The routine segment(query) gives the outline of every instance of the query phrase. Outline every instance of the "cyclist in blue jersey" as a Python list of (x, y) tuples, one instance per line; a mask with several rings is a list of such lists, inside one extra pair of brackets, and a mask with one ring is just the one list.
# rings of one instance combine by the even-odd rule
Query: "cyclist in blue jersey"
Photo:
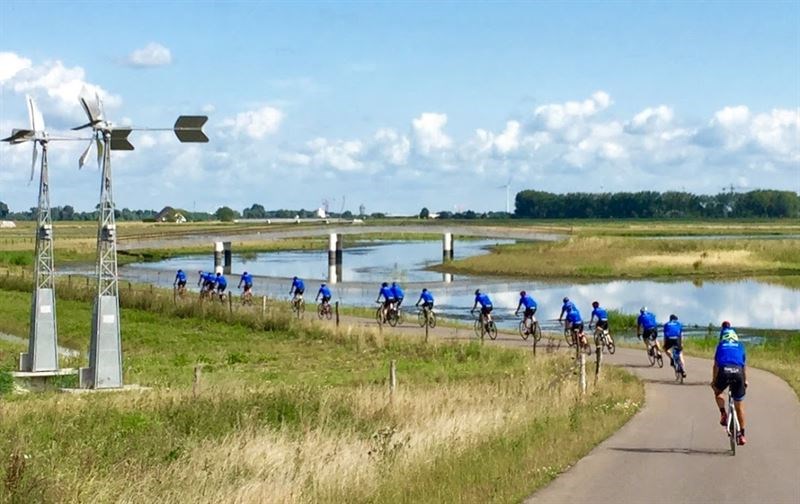
[(332, 297), (331, 291), (330, 290), (325, 283), (322, 283), (319, 289), (315, 298), (315, 303), (321, 298), (323, 304), (329, 304)]
[(577, 307), (573, 305), (566, 316), (566, 321), (571, 332), (577, 336), (581, 346), (584, 347), (588, 344), (584, 332), (584, 324), (580, 313)]
[(735, 331), (731, 326), (730, 322), (728, 321), (724, 321), (721, 327), (721, 329), (719, 335), (719, 339), (721, 340), (724, 336), (726, 333), (733, 332), (735, 333)]
[(212, 272), (207, 272), (199, 271), (200, 277), (198, 282), (198, 286), (201, 286), (201, 294), (208, 293), (212, 293), (214, 289), (215, 285), (215, 276)]
[(659, 344), (657, 340), (658, 332), (658, 327), (655, 315), (647, 310), (647, 307), (643, 306), (640, 310), (640, 314), (637, 320), (637, 337), (642, 339), (645, 345), (645, 349), (649, 351), (648, 343), (648, 339), (654, 342), (658, 348)]
[(298, 299), (302, 299), (304, 292), (305, 287), (303, 280), (294, 275), (290, 290), (290, 295), (292, 295), (292, 302), (294, 303)]
[(607, 310), (601, 307), (598, 301), (593, 301), (592, 306), (593, 310), (592, 310), (589, 324), (590, 330), (596, 317), (597, 321), (595, 326), (600, 328), (606, 332), (606, 336), (611, 344), (613, 343), (613, 339), (609, 331), (609, 327), (608, 314)]
[[(566, 313), (567, 315), (571, 310), (575, 308), (574, 304), (568, 297), (564, 297), (560, 315), (559, 314), (558, 322), (561, 323), (564, 317)], [(568, 320), (565, 325), (565, 329), (570, 329)]]
[(242, 273), (239, 281), (238, 288), (242, 288), (242, 285), (244, 285), (244, 294), (248, 293), (252, 290), (253, 284), (253, 276), (246, 271)]
[(740, 429), (737, 435), (737, 444), (742, 445), (746, 444), (745, 431), (745, 414), (743, 402), (748, 384), (746, 377), (746, 353), (743, 343), (739, 341), (738, 335), (730, 326), (730, 322), (726, 321), (722, 323), (723, 335), (717, 346), (712, 371), (712, 387), (715, 397), (715, 402), (720, 412), (720, 425), (726, 426), (728, 421), (723, 394), (726, 388), (730, 388), (740, 425)]
[(187, 282), (187, 275), (182, 269), (178, 269), (174, 280), (173, 287), (177, 286), (179, 290), (184, 290)]
[(382, 317), (383, 321), (386, 321), (386, 316), (388, 311), (392, 306), (394, 302), (394, 294), (392, 289), (387, 282), (383, 282), (381, 285), (378, 296), (376, 300), (377, 303), (381, 303), (381, 297), (383, 297), (382, 310)]
[(538, 306), (534, 298), (525, 292), (527, 291), (520, 291), (520, 299), (517, 307), (515, 311), (515, 316), (519, 314), (519, 310), (524, 306), (525, 309), (523, 317), (523, 321), (532, 320), (530, 325), (526, 323), (524, 325), (526, 333), (531, 333), (533, 330), (533, 324), (535, 321), (534, 315), (537, 310)]
[(395, 305), (398, 311), (400, 307), (404, 298), (404, 292), (400, 286), (396, 282), (392, 282), (392, 286), (391, 287), (394, 299), (395, 299)]
[(227, 287), (227, 281), (225, 277), (221, 273), (217, 273), (215, 281), (217, 293), (218, 293), (220, 300), (224, 300), (224, 293)]
[(434, 297), (432, 294), (427, 288), (423, 288), (420, 295), (419, 299), (415, 305), (418, 308), (422, 302), (422, 308), (425, 309), (432, 310), (434, 305)]
[(670, 359), (671, 365), (673, 368), (675, 364), (671, 354), (669, 351), (672, 347), (676, 347), (680, 352), (680, 363), (683, 371), (682, 374), (685, 379), (686, 375), (685, 368), (685, 363), (682, 351), (682, 344), (683, 336), (682, 325), (678, 320), (678, 316), (671, 314), (668, 322), (663, 325), (663, 334), (664, 340), (663, 347)]
[(472, 315), (479, 303), (481, 305), (480, 312), (480, 319), (482, 324), (488, 323), (491, 319), (491, 314), (493, 307), (491, 300), (488, 295), (483, 293), (478, 289), (476, 289), (475, 294), (475, 298), (473, 306), (470, 312)]

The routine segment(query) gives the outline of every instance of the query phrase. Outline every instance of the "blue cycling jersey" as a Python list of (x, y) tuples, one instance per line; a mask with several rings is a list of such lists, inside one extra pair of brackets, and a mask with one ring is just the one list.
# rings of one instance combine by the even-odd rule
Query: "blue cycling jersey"
[(591, 317), (595, 317), (600, 321), (604, 321), (608, 320), (608, 315), (607, 311), (603, 308), (598, 306), (596, 309), (595, 307), (591, 313)]
[(740, 366), (744, 367), (746, 363), (746, 355), (744, 345), (739, 341), (727, 339), (723, 339), (718, 344), (715, 354), (715, 362), (717, 366)]
[(725, 328), (721, 329), (719, 336), (719, 337), (721, 340), (725, 334), (731, 333), (736, 334), (735, 330), (733, 328), (729, 327), (727, 328)]
[(213, 273), (209, 272), (202, 274), (203, 281), (208, 282), (214, 282), (216, 281), (216, 277)]
[(215, 280), (218, 286), (223, 287), (227, 287), (227, 281), (223, 275), (220, 275), (215, 278)]
[(379, 299), (382, 295), (385, 301), (389, 301), (394, 300), (394, 296), (393, 291), (390, 287), (381, 287), (379, 293)]
[(488, 295), (484, 293), (482, 293), (475, 296), (475, 302), (479, 304), (483, 307), (491, 307), (492, 303)]
[(186, 273), (181, 270), (176, 273), (176, 280), (179, 281), (185, 282), (187, 279)]
[(404, 292), (400, 286), (395, 284), (391, 287), (393, 295), (395, 299), (400, 299), (404, 298)]
[(582, 318), (580, 313), (578, 309), (573, 304), (573, 308), (567, 313), (566, 320), (571, 323), (574, 324), (578, 323), (582, 323)]
[(642, 326), (645, 329), (649, 330), (657, 327), (656, 316), (652, 313), (647, 311), (640, 314), (637, 320), (637, 324)]
[(305, 290), (305, 288), (303, 280), (299, 278), (297, 278), (293, 280), (292, 287), (293, 290)]
[(321, 286), (319, 289), (317, 296), (327, 297), (330, 298), (331, 296), (332, 298), (330, 289), (326, 286)]
[(568, 301), (563, 303), (561, 312), (561, 316), (562, 316), (566, 313), (568, 314), (570, 311), (576, 308), (573, 302), (572, 301)]
[(663, 329), (664, 339), (677, 339), (681, 336), (682, 332), (682, 325), (679, 321), (675, 320), (671, 320), (663, 325)]
[(537, 304), (535, 300), (530, 295), (526, 295), (520, 299), (518, 307), (523, 306), (527, 309), (535, 309), (537, 308)]
[(434, 302), (434, 298), (431, 292), (429, 291), (425, 291), (420, 293), (420, 300), (426, 303), (432, 303)]
[(253, 277), (250, 273), (246, 273), (241, 275), (241, 277), (240, 282), (244, 283), (244, 284), (249, 286), (253, 284)]

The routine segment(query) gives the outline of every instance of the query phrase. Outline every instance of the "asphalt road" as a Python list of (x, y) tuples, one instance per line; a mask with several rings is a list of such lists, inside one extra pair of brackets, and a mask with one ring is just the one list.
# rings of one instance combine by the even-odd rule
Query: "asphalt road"
[(683, 385), (674, 382), (674, 374), (666, 361), (664, 369), (650, 368), (644, 350), (619, 349), (608, 361), (625, 367), (640, 376), (646, 382), (646, 403), (639, 413), (620, 430), (550, 484), (527, 500), (531, 504), (560, 503), (578, 504), (629, 503), (729, 503), (800, 504), (800, 403), (789, 385), (774, 375), (754, 369), (748, 370), (749, 387), (746, 398), (747, 445), (738, 448), (736, 456), (731, 456), (727, 436), (718, 422), (719, 416), (710, 387), (711, 360), (687, 358), (687, 379)]

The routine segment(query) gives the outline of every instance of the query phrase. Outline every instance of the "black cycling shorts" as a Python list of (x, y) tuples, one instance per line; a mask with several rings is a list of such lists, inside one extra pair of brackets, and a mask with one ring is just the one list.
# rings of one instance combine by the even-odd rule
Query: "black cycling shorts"
[(657, 339), (658, 333), (658, 329), (656, 328), (651, 328), (649, 329), (644, 329), (643, 334), (643, 338), (653, 340)]
[(331, 298), (330, 296), (322, 296), (322, 302), (325, 303), (329, 303), (329, 302)]
[(294, 295), (296, 296), (300, 296), (304, 294), (304, 289), (296, 289)]
[(434, 307), (433, 302), (423, 302), (421, 306), (424, 308), (431, 309)]
[(225, 286), (219, 285), (218, 287), (217, 285), (217, 290), (219, 293), (223, 293), (226, 289), (227, 286)]
[(481, 312), (484, 316), (490, 314), (493, 308), (492, 306), (482, 306), (481, 308)]
[(608, 330), (609, 328), (608, 320), (598, 320), (595, 326), (604, 330)]
[(575, 331), (578, 333), (580, 333), (584, 331), (584, 325), (583, 321), (578, 323), (574, 323), (570, 325), (570, 329)]
[(529, 318), (533, 317), (536, 311), (536, 308), (526, 308), (524, 313), (524, 317)]
[(718, 367), (717, 377), (713, 382), (713, 387), (716, 393), (720, 393), (730, 386), (731, 393), (735, 401), (740, 401), (744, 399), (745, 395), (744, 370), (739, 366), (733, 366), (726, 365)]
[(665, 338), (664, 341), (663, 348), (664, 346), (664, 351), (669, 351), (672, 347), (676, 347), (678, 351), (682, 351), (682, 346), (680, 343), (680, 339), (676, 338), (672, 339), (668, 338)]
[(179, 280), (177, 283), (178, 286), (181, 287), (185, 287), (187, 283), (187, 281), (185, 280)]
[(384, 308), (389, 309), (390, 307), (395, 301), (392, 297), (391, 299), (386, 299), (383, 304)]

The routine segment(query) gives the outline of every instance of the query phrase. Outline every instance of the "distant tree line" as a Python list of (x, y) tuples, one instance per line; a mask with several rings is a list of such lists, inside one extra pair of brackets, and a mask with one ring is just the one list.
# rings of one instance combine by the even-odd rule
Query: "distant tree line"
[(607, 193), (579, 193), (557, 194), (542, 191), (526, 190), (515, 195), (515, 216), (523, 218), (671, 218), (694, 217), (710, 218), (725, 217), (739, 218), (758, 217), (800, 217), (800, 197), (793, 191), (757, 190), (742, 193), (726, 192), (715, 195), (697, 195), (685, 192), (667, 192), (661, 193), (652, 191)]

